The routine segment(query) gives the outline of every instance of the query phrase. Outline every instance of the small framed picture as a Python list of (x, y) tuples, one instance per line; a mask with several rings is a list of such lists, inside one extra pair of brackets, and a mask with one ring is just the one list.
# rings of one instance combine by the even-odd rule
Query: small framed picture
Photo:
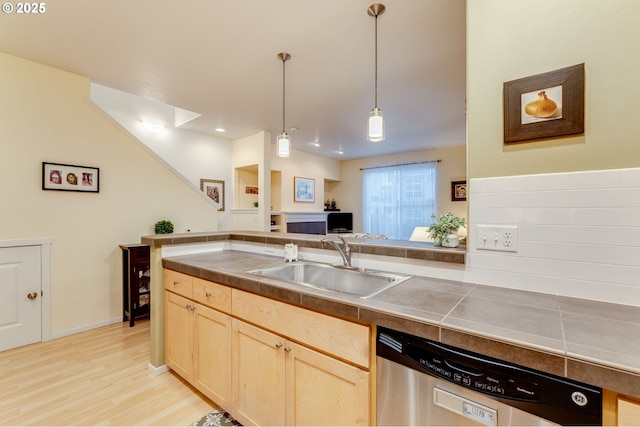
[(467, 197), (467, 185), (466, 181), (451, 181), (451, 201), (466, 201)]
[(503, 83), (504, 143), (508, 143), (582, 133), (584, 132), (584, 94), (585, 78), (584, 63)]
[(294, 177), (294, 202), (315, 202), (315, 181), (314, 179), (298, 177)]
[(99, 168), (56, 163), (42, 162), (42, 190), (49, 190), (72, 191), (81, 192), (90, 192), (99, 193)]
[(200, 189), (212, 200), (214, 204), (218, 209), (218, 211), (225, 211), (225, 194), (224, 181), (220, 180), (206, 179), (200, 179)]

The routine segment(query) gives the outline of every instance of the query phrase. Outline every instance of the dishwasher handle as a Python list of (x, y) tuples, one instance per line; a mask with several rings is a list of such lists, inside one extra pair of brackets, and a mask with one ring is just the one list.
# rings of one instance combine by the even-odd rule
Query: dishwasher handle
[(444, 390), (436, 386), (433, 393), (434, 399), (434, 404), (466, 418), (486, 426), (497, 426), (497, 411), (491, 408)]

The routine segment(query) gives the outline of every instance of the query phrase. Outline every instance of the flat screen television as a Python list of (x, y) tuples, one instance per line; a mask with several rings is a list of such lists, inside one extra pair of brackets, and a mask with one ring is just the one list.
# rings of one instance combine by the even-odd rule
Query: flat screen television
[(353, 233), (353, 222), (352, 213), (332, 212), (327, 215), (327, 234), (349, 233)]

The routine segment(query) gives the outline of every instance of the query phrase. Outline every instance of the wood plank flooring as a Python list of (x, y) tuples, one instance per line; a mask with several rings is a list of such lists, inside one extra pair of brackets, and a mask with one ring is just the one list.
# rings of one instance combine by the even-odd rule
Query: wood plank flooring
[(157, 376), (152, 375), (148, 370), (150, 342), (148, 320), (138, 320), (133, 328), (124, 322), (42, 343), (38, 343), (0, 353), (0, 425), (50, 425), (54, 426), (99, 425), (158, 425), (187, 426), (199, 419), (213, 408), (214, 404), (171, 371)]

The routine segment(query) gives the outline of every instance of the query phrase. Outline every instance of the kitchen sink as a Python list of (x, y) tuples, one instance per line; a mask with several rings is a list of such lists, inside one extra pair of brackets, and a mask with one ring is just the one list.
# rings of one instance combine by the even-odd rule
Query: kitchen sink
[(255, 275), (299, 284), (317, 289), (355, 295), (363, 299), (371, 297), (411, 277), (412, 276), (342, 266), (333, 264), (325, 264), (306, 261), (288, 263), (273, 267), (249, 270), (247, 273)]

